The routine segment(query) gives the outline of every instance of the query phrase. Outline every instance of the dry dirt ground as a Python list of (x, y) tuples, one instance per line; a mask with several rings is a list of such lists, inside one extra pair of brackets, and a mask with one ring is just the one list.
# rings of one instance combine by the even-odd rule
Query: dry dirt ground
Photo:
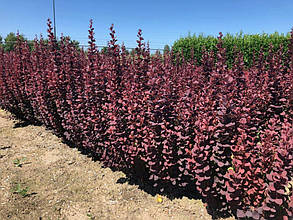
[(185, 197), (171, 200), (162, 196), (162, 202), (158, 202), (158, 195), (152, 195), (142, 190), (138, 186), (127, 181), (124, 172), (114, 172), (108, 168), (103, 168), (101, 163), (95, 162), (90, 158), (79, 152), (76, 148), (72, 148), (62, 143), (62, 141), (42, 126), (16, 126), (19, 122), (12, 119), (8, 113), (0, 110), (0, 219), (45, 220), (55, 220), (60, 219), (64, 220), (117, 219), (141, 219), (145, 220), (152, 219), (212, 219), (201, 201)]

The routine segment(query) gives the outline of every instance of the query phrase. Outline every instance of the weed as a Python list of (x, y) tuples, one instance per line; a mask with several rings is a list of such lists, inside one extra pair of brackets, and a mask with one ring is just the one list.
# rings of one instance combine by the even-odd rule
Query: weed
[(29, 195), (28, 192), (29, 188), (28, 187), (22, 188), (20, 183), (17, 183), (16, 187), (13, 191), (13, 193), (15, 193), (19, 194), (23, 197), (25, 197)]
[(14, 163), (16, 167), (22, 167), (23, 163), (26, 159), (27, 158), (22, 158), (20, 159), (16, 158), (18, 159), (13, 160), (13, 164)]
[(87, 217), (91, 220), (94, 220), (95, 218), (91, 213), (87, 213)]

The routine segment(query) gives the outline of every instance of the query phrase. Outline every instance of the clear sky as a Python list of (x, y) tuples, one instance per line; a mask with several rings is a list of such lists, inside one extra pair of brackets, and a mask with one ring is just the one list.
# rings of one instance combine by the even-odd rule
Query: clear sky
[[(55, 0), (56, 4), (56, 13), (57, 33), (58, 37), (62, 33), (69, 36), (73, 39), (77, 40), (83, 44), (87, 44), (87, 39), (89, 20), (92, 18), (94, 22), (95, 34), (98, 45), (106, 45), (107, 40), (109, 40), (109, 27), (113, 22), (119, 41), (124, 42), (127, 47), (135, 47), (137, 31), (141, 27), (145, 40), (150, 42), (150, 48), (163, 48), (165, 44), (171, 45), (177, 39), (190, 33), (193, 34), (217, 35), (220, 31), (224, 33), (237, 33), (242, 30), (245, 33), (270, 33), (277, 31), (280, 33), (286, 33), (290, 31), (293, 25), (293, 0), (190, 0), (183, 0), (179, 1), (165, 0), (151, 0), (147, 1), (135, 0), (104, 0), (100, 1), (88, 0)], [(15, 32), (18, 30), (29, 39), (33, 39), (35, 35), (42, 33), (46, 36), (46, 19), (53, 18), (52, 7), (52, 0), (7, 0), (1, 1), (0, 10), (0, 34), (3, 38), (10, 32)]]

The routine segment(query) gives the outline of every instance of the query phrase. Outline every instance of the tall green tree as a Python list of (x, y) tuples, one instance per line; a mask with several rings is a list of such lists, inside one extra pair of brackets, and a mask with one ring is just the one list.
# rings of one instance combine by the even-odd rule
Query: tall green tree
[[(4, 40), (4, 50), (7, 51), (12, 51), (15, 47), (17, 41), (17, 37), (15, 33), (12, 32), (8, 34)], [(19, 38), (21, 41), (25, 41), (27, 39), (22, 35), (20, 33)]]
[(0, 36), (0, 47), (4, 46), (3, 45), (2, 39), (3, 40), (2, 36)]
[(164, 54), (166, 54), (170, 52), (170, 48), (169, 45), (165, 45), (164, 48), (164, 52), (163, 50)]

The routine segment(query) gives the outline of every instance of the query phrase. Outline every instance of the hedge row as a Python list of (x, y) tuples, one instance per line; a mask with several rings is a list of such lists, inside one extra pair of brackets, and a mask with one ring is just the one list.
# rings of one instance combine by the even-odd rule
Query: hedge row
[(280, 48), (266, 56), (262, 52), (252, 68), (245, 69), (242, 54), (237, 51), (234, 64), (230, 70), (226, 65), (226, 56), (221, 34), (218, 40), (216, 59), (208, 52), (203, 53), (203, 64), (199, 66), (192, 62), (173, 63), (173, 54), (165, 54), (163, 60), (159, 57), (150, 55), (149, 49), (144, 45), (140, 29), (138, 33), (136, 56), (127, 56), (124, 47), (118, 45), (113, 26), (107, 54), (96, 51), (92, 22), (89, 31), (89, 48), (87, 52), (78, 50), (65, 38), (57, 46), (49, 20), (48, 26), (49, 44), (45, 45), (43, 39), (35, 40), (34, 50), (30, 51), (27, 43), (19, 41), (15, 50), (10, 52), (0, 51), (0, 106), (20, 118), (35, 123), (42, 124), (67, 140), (92, 152), (107, 166), (119, 169), (137, 176), (143, 180), (149, 180), (155, 187), (172, 186), (183, 188), (192, 183), (210, 207), (218, 212), (234, 214), (237, 218), (268, 219), (288, 218), (293, 215), (293, 204), (292, 188), (289, 183), (293, 176), (293, 130), (292, 125), (293, 89), (293, 32), (289, 51), (285, 51)]
[[(286, 35), (276, 32), (272, 34), (244, 34), (242, 33), (234, 35), (228, 34), (222, 37), (222, 44), (226, 51), (226, 62), (229, 68), (233, 65), (235, 56), (235, 51), (240, 50), (243, 55), (243, 59), (245, 66), (251, 67), (253, 64), (253, 60), (257, 59), (259, 55), (263, 53), (267, 57), (271, 49), (275, 53), (282, 44), (285, 52), (289, 51), (288, 50), (288, 46), (290, 42), (290, 35), (289, 33)], [(217, 37), (211, 36), (204, 36), (203, 34), (183, 37), (174, 42), (172, 48), (175, 53), (183, 53), (185, 59), (189, 60), (193, 59), (197, 60), (198, 64), (202, 64), (202, 54), (205, 50), (213, 53), (215, 59), (217, 52), (217, 45), (216, 47), (218, 41)]]

